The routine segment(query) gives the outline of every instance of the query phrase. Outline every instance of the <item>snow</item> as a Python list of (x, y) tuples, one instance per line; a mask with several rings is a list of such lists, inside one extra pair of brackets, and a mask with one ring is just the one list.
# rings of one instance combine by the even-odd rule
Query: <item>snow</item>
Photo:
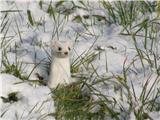
[[(51, 41), (57, 39), (57, 34), (59, 34), (61, 40), (65, 40), (72, 41), (74, 45), (73, 53), (71, 59), (71, 61), (75, 60), (78, 56), (88, 51), (93, 52), (96, 54), (98, 53), (98, 57), (93, 61), (92, 65), (96, 68), (97, 72), (100, 76), (105, 76), (118, 75), (123, 77), (123, 67), (131, 66), (129, 70), (135, 72), (128, 72), (127, 75), (128, 79), (127, 83), (130, 87), (130, 91), (133, 93), (131, 82), (133, 83), (135, 92), (137, 98), (140, 98), (143, 88), (148, 79), (147, 93), (148, 92), (156, 80), (155, 89), (151, 90), (153, 97), (159, 88), (160, 84), (157, 77), (156, 71), (150, 69), (150, 65), (147, 61), (143, 59), (144, 69), (140, 60), (137, 56), (137, 52), (135, 48), (134, 44), (130, 37), (126, 37), (119, 35), (123, 27), (115, 24), (109, 25), (100, 24), (89, 26), (87, 30), (81, 23), (73, 22), (73, 18), (78, 15), (82, 17), (85, 15), (99, 15), (106, 16), (105, 12), (106, 11), (96, 6), (96, 4), (90, 5), (94, 9), (91, 13), (87, 11), (80, 9), (77, 10), (69, 16), (69, 21), (66, 21), (62, 16), (59, 18), (56, 16), (59, 21), (63, 21), (58, 30), (63, 32), (56, 33), (56, 28), (58, 23), (55, 23), (53, 19), (46, 13), (47, 9), (47, 5), (40, 9), (38, 2), (30, 0), (21, 2), (15, 1), (16, 5), (3, 1), (0, 5), (1, 10), (18, 9), (23, 11), (19, 13), (14, 13), (9, 15), (9, 19), (11, 19), (11, 26), (8, 31), (7, 36), (14, 36), (13, 40), (11, 41), (10, 48), (6, 48), (7, 50), (7, 57), (10, 64), (15, 64), (17, 58), (19, 62), (23, 63), (22, 67), (23, 71), (23, 74), (29, 75), (34, 67), (36, 67), (30, 76), (28, 80), (37, 80), (36, 73), (39, 73), (46, 81), (48, 78), (48, 73), (44, 67), (45, 65), (49, 63), (49, 60)], [(10, 74), (4, 73), (0, 73), (0, 85), (1, 87), (0, 96), (7, 97), (9, 93), (14, 92), (18, 92), (18, 102), (10, 103), (4, 103), (0, 98), (0, 105), (1, 113), (5, 113), (3, 117), (4, 120), (17, 120), (16, 115), (20, 119), (26, 120), (30, 119), (35, 120), (38, 118), (45, 118), (45, 120), (52, 120), (55, 118), (52, 116), (45, 116), (48, 114), (54, 112), (54, 101), (53, 101), (50, 93), (50, 89), (46, 86), (30, 84), (29, 82), (25, 82), (21, 83), (22, 80)], [(99, 85), (101, 86), (94, 86), (105, 95), (115, 98), (127, 111), (128, 107), (128, 104), (126, 104), (127, 98), (124, 94), (123, 102), (120, 93), (121, 85), (117, 86), (117, 90), (113, 91), (113, 90), (117, 82), (114, 78), (110, 81), (106, 81), (109, 83), (109, 86)], [(34, 21), (38, 22), (39, 21), (44, 25), (40, 26), (31, 26), (28, 20), (27, 15), (27, 10), (31, 11)], [(149, 112), (149, 114), (155, 120), (159, 120), (160, 116), (160, 111)], [(143, 51), (143, 46), (141, 41), (141, 37), (137, 37), (138, 47)], [(17, 32), (16, 22), (15, 18), (19, 24), (19, 28), (22, 34), (21, 33), (22, 42)], [(139, 108), (141, 104), (140, 100), (137, 101), (133, 100), (135, 107)], [(4, 67), (1, 62), (3, 58), (2, 54), (0, 54), (0, 61), (1, 71), (3, 71)], [(136, 119), (133, 111), (132, 111), (129, 118), (132, 120)], [(154, 65), (154, 57), (152, 53), (149, 56)], [(145, 15), (151, 18), (157, 15), (155, 13), (152, 15)], [(102, 53), (95, 49), (99, 47), (102, 48)], [(85, 21), (83, 17), (83, 21), (90, 25), (90, 21)], [(157, 60), (158, 68), (160, 63), (160, 59)], [(160, 41), (156, 43), (160, 49)], [(122, 91), (127, 94), (125, 88)], [(17, 47), (15, 51), (15, 42), (18, 47)], [(158, 33), (160, 39), (160, 29)], [(4, 48), (0, 49), (0, 53), (4, 50), (2, 49)], [(68, 3), (66, 7), (70, 8)], [(160, 54), (160, 51), (157, 51), (158, 55)], [(85, 54), (81, 55), (85, 57)], [(96, 101), (97, 98), (94, 96)], [(77, 35), (79, 37), (76, 39)], [(131, 63), (135, 60), (133, 64)], [(40, 63), (37, 67), (36, 65)], [(154, 48), (155, 50), (158, 48)], [(158, 100), (160, 101), (160, 97)], [(78, 4), (77, 2), (74, 3)]]
[[(53, 107), (53, 103), (50, 92), (49, 88), (44, 86), (39, 86), (35, 87), (30, 85), (26, 83), (21, 83), (22, 81), (12, 75), (6, 74), (1, 74), (0, 84), (1, 82), (2, 84), (2, 89), (1, 94), (0, 96), (7, 97), (7, 96), (11, 91), (14, 92), (18, 92), (18, 98), (20, 99), (19, 102), (16, 102), (10, 105), (10, 103), (2, 104), (2, 98), (0, 101), (1, 105), (1, 113), (7, 111), (3, 118), (7, 120), (12, 119), (12, 120), (16, 120), (16, 118), (15, 114), (17, 114), (20, 119), (20, 117), (25, 120), (30, 118), (35, 119), (47, 113), (53, 112), (54, 109), (51, 107)], [(31, 113), (32, 108), (34, 108), (32, 112)], [(35, 105), (35, 109), (34, 107)]]

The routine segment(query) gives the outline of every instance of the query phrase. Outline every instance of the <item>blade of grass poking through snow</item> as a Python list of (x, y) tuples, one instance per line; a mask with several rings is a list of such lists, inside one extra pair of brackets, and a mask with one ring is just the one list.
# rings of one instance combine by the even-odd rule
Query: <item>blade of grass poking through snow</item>
[(28, 80), (31, 75), (38, 65), (39, 65), (47, 58), (43, 58), (39, 63), (34, 66), (30, 73), (27, 77), (26, 79)]
[[(52, 1), (50, 1), (47, 11), (47, 12), (53, 19), (55, 25), (53, 30), (52, 39), (56, 34), (56, 36), (59, 40), (59, 34), (63, 31), (64, 25), (66, 24), (65, 21), (66, 23), (65, 19), (66, 21), (65, 17), (62, 18), (64, 18), (62, 21), (60, 17), (62, 16), (61, 15), (60, 13), (56, 11), (56, 8), (52, 7)], [(59, 2), (58, 3), (59, 5)]]
[(135, 7), (136, 9), (135, 5), (136, 7), (136, 3), (133, 1), (130, 2), (129, 12), (129, 16), (130, 24), (129, 22), (130, 26), (130, 30), (132, 26), (132, 22), (135, 20), (136, 16), (136, 12)]
[(2, 21), (1, 22), (1, 26), (2, 26), (4, 22), (7, 18), (8, 17), (8, 13), (5, 13), (5, 14)]
[(100, 77), (99, 78), (101, 77), (98, 72), (98, 70), (97, 72), (98, 66), (96, 69), (92, 63), (90, 63), (92, 68), (94, 72), (93, 73), (95, 72), (96, 76), (96, 78)]
[(160, 72), (158, 67), (157, 58), (156, 54), (153, 52), (154, 62), (154, 66), (158, 75), (160, 75), (160, 73), (158, 72)]
[(144, 48), (147, 49), (147, 41), (148, 29), (148, 22), (145, 22), (144, 26), (145, 36), (144, 44)]
[(131, 84), (133, 92), (133, 95), (136, 102), (137, 100), (137, 99), (134, 87), (132, 80), (131, 79)]
[(40, 9), (42, 9), (43, 5), (43, 0), (40, 0), (39, 3)]
[[(145, 70), (145, 69), (143, 61), (143, 55), (142, 57), (143, 53), (142, 55), (141, 52), (137, 45), (136, 36), (135, 38), (135, 33), (132, 33), (131, 36), (133, 40), (134, 44), (135, 47), (139, 58), (140, 58), (141, 64), (143, 68), (144, 72)], [(145, 75), (145, 72), (144, 73)]]
[(29, 116), (35, 109), (38, 105), (38, 101), (31, 109), (28, 113)]
[(16, 9), (19, 10), (18, 13), (22, 21), (23, 19), (23, 17), (21, 13), (21, 12), (24, 10), (20, 11), (17, 4), (15, 3), (17, 2), (14, 2)]
[(73, 61), (71, 63), (71, 73), (77, 72), (79, 71), (77, 71), (79, 67), (81, 64), (80, 65), (79, 60), (85, 52), (84, 50), (81, 54), (82, 55), (78, 55), (78, 54), (74, 48), (73, 49), (73, 50), (76, 54), (78, 57), (74, 60), (73, 58)]
[(31, 25), (34, 26), (34, 22), (32, 17), (31, 12), (30, 10), (27, 10), (27, 13), (28, 19)]
[(144, 102), (144, 100), (147, 88), (149, 81), (151, 77), (151, 76), (150, 74), (144, 85), (140, 96), (139, 98), (142, 102), (143, 104)]
[(3, 35), (3, 39), (1, 41), (1, 48), (4, 47), (6, 46), (4, 45), (8, 44), (4, 42), (6, 42), (5, 39), (9, 29), (12, 22), (12, 21), (11, 19), (10, 23), (9, 23), (7, 28), (4, 34)]
[(107, 59), (108, 59), (106, 51), (105, 50), (105, 54), (106, 64), (106, 68), (105, 66), (106, 70), (106, 73), (108, 73), (108, 63)]
[(138, 26), (138, 30), (136, 30), (135, 35), (144, 28), (144, 25), (145, 27), (148, 21), (149, 21), (147, 17), (146, 19), (145, 19), (140, 23), (132, 27), (132, 29), (137, 28)]
[(45, 101), (41, 102), (39, 106), (35, 112), (37, 112), (37, 113), (42, 111), (44, 107), (46, 102), (47, 102), (47, 100), (43, 100)]
[(9, 20), (8, 18), (7, 20), (4, 24), (4, 26), (2, 23), (1, 26), (3, 25), (2, 30), (1, 28), (1, 33), (2, 33), (6, 26)]
[(126, 22), (127, 16), (126, 15), (128, 14), (125, 14), (125, 10), (124, 3), (123, 1), (118, 1), (114, 3), (116, 4), (115, 5), (118, 9), (119, 14), (118, 12), (120, 19), (120, 21), (119, 21), (121, 25), (127, 25), (127, 20)]
[(74, 48), (73, 49), (74, 51), (78, 57), (72, 62), (71, 67), (71, 72), (74, 72), (72, 73), (76, 72), (81, 65), (83, 65), (83, 66), (87, 71), (87, 68), (84, 63), (84, 58), (85, 60), (87, 53), (86, 55), (86, 50), (84, 50), (79, 56), (78, 54)]
[(54, 21), (56, 20), (54, 11), (52, 5), (52, 1), (50, 1), (47, 11), (48, 14), (53, 17)]
[(20, 32), (18, 24), (16, 18), (15, 20), (16, 25), (18, 32), (18, 33), (21, 43), (23, 43), (23, 41), (21, 36), (21, 32)]
[(151, 43), (150, 47), (151, 45), (150, 49), (153, 50), (157, 50), (158, 52), (158, 29), (157, 29), (160, 24), (157, 22), (160, 21), (160, 19), (158, 18), (156, 18), (152, 20), (151, 23), (150, 27), (149, 38), (151, 39)]
[(151, 86), (149, 90), (144, 99), (145, 102), (148, 98), (149, 98), (151, 94), (153, 89), (154, 89), (156, 84), (159, 82), (160, 82), (160, 78), (159, 80), (160, 76), (158, 74), (155, 80)]
[(151, 33), (150, 31), (149, 36), (151, 40), (151, 48), (150, 46), (151, 52), (153, 50), (154, 42), (154, 38), (152, 38), (153, 35), (153, 31), (152, 33), (154, 26), (155, 25), (151, 24)]
[(156, 90), (158, 91), (157, 92), (154, 99), (150, 100), (152, 101), (148, 103), (151, 103), (147, 106), (150, 110), (151, 111), (152, 111), (157, 108), (157, 111), (160, 111), (160, 103), (156, 102), (156, 101), (160, 96), (160, 88)]
[(157, 9), (158, 17), (160, 17), (160, 1), (158, 1), (157, 4)]
[(127, 72), (125, 66), (127, 59), (127, 57), (126, 57), (123, 63), (123, 70), (124, 82), (127, 83)]
[(1, 113), (0, 117), (2, 118), (5, 114), (5, 112), (6, 114), (9, 109), (6, 109), (3, 113), (1, 110)]
[[(127, 57), (126, 57), (123, 64), (123, 78), (118, 79), (118, 80), (126, 89), (128, 93), (128, 97), (127, 95), (128, 99), (128, 102), (133, 102), (132, 101), (132, 97), (129, 86), (127, 84), (127, 73), (129, 69), (125, 67), (125, 65), (127, 61)], [(118, 78), (119, 78), (119, 77), (118, 76)], [(131, 104), (132, 103), (130, 103), (130, 104)]]
[(9, 13), (7, 12), (22, 12), (22, 10), (3, 10), (1, 11), (0, 12), (4, 13), (5, 12)]
[(112, 3), (111, 5), (109, 1), (102, 0), (104, 1), (100, 1), (104, 8), (107, 9), (109, 18), (108, 18), (110, 23), (116, 23), (117, 22), (117, 18), (114, 11), (114, 6), (113, 8)]
[[(120, 120), (118, 116), (120, 114), (118, 112), (114, 111), (113, 106), (111, 108), (110, 104), (111, 106), (113, 101), (107, 98), (109, 96), (106, 96), (103, 94), (98, 90), (91, 85), (87, 83), (84, 84), (88, 87), (86, 88), (90, 88), (89, 89), (92, 93), (92, 94), (97, 96), (99, 100), (98, 100), (101, 104), (102, 102), (105, 107), (104, 110), (105, 111), (105, 115), (110, 115), (111, 117), (117, 119), (115, 120)], [(107, 114), (108, 113), (110, 114)]]
[[(26, 78), (26, 77), (22, 75), (22, 62), (18, 62), (14, 63), (11, 64), (8, 59), (6, 50), (3, 51), (2, 65), (4, 66), (4, 70), (0, 71), (3, 73), (6, 73), (11, 74), (23, 80)], [(14, 58), (16, 59), (18, 58)], [(14, 60), (16, 61), (18, 60)]]
[(42, 47), (46, 54), (49, 60), (51, 61), (52, 57), (51, 53), (49, 53), (45, 47), (45, 46), (42, 45)]

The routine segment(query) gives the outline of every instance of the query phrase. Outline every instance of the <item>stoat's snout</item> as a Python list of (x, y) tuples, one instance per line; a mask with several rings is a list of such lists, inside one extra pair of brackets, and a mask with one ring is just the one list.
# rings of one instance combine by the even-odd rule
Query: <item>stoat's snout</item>
[(65, 55), (68, 55), (68, 52), (64, 52)]

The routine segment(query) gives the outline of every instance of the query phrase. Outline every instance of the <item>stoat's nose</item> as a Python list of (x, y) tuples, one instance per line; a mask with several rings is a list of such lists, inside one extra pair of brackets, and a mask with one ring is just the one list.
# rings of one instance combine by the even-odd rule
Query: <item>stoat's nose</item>
[(64, 52), (65, 55), (68, 55), (68, 52)]

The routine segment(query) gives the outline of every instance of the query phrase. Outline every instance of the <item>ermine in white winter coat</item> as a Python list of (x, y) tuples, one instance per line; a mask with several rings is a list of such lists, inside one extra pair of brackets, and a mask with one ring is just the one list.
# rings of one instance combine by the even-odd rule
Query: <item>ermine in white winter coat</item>
[(63, 84), (66, 85), (64, 84), (69, 84), (73, 81), (71, 79), (70, 66), (70, 57), (72, 45), (73, 44), (67, 41), (63, 42), (57, 41), (53, 41), (52, 46), (52, 56), (51, 69), (49, 78), (48, 85), (50, 88), (56, 88), (58, 84), (59, 85)]

